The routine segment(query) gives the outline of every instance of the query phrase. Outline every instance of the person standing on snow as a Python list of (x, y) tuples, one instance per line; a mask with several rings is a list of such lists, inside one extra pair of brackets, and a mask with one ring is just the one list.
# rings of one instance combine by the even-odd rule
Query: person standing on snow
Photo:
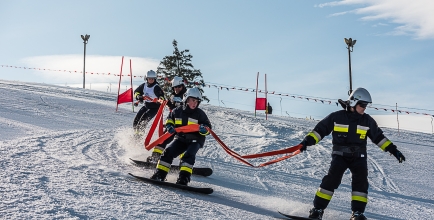
[[(152, 179), (164, 182), (169, 171), (174, 158), (175, 158), (184, 152), (184, 155), (181, 160), (179, 176), (177, 180), (176, 184), (186, 185), (189, 183), (198, 150), (203, 147), (206, 137), (209, 133), (207, 127), (211, 129), (211, 124), (206, 114), (202, 109), (198, 108), (199, 105), (202, 100), (202, 96), (198, 88), (190, 88), (184, 95), (183, 101), (184, 105), (176, 108), (168, 115), (165, 126), (168, 132), (174, 134), (174, 140), (168, 144), (167, 148), (165, 149), (158, 162), (155, 172), (151, 178)], [(175, 128), (191, 124), (199, 124), (201, 129), (197, 132), (185, 133), (175, 133)]]
[[(167, 103), (167, 107), (168, 106), (170, 111), (171, 111), (177, 107), (182, 106), (182, 100), (184, 95), (187, 90), (181, 77), (175, 76), (171, 82), (172, 86), (172, 93)], [(165, 139), (167, 140), (163, 143), (155, 147), (152, 153), (152, 155), (147, 158), (147, 161), (153, 163), (157, 163), (166, 146), (166, 145), (172, 141), (174, 136), (169, 137), (171, 138)]]
[(157, 78), (157, 74), (153, 70), (149, 70), (145, 77), (146, 82), (137, 87), (134, 92), (134, 97), (142, 103), (144, 101), (144, 106), (139, 110), (134, 119), (133, 123), (133, 127), (136, 133), (138, 133), (145, 130), (146, 125), (157, 113), (161, 103), (144, 100), (144, 95), (152, 99), (157, 98), (164, 100), (164, 93), (158, 84), (156, 80)]
[(269, 102), (267, 104), (267, 110), (266, 108), (267, 114), (272, 114), (273, 109)]
[(351, 220), (358, 220), (367, 219), (364, 215), (365, 208), (367, 204), (368, 187), (367, 146), (367, 137), (380, 148), (384, 151), (388, 152), (396, 157), (401, 164), (406, 158), (389, 139), (384, 136), (383, 132), (378, 126), (375, 120), (369, 115), (364, 113), (368, 104), (372, 103), (371, 97), (368, 91), (363, 88), (356, 88), (350, 95), (347, 101), (338, 100), (345, 110), (333, 112), (317, 124), (313, 130), (308, 134), (301, 143), (302, 145), (301, 152), (306, 151), (307, 146), (315, 145), (326, 136), (332, 133), (332, 159), (328, 173), (322, 180), (320, 187), (317, 191), (313, 203), (314, 207), (310, 211), (309, 218), (318, 219), (322, 219), (323, 212), (327, 207), (334, 193), (340, 184), (344, 173), (349, 168), (352, 175), (352, 196), (351, 205), (352, 213)]

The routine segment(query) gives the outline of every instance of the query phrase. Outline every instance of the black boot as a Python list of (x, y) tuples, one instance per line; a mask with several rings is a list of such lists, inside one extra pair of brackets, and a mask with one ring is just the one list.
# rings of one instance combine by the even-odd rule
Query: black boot
[(309, 213), (309, 218), (316, 219), (322, 219), (322, 218), (324, 211), (323, 209), (312, 208), (309, 212), (310, 214)]
[(163, 170), (159, 169), (156, 170), (156, 171), (150, 179), (161, 181), (165, 181), (167, 174), (167, 172)]
[(367, 219), (362, 212), (356, 211), (354, 212), (353, 212), (351, 217), (350, 220), (367, 220)]
[(179, 174), (179, 176), (177, 180), (176, 184), (184, 185), (188, 185), (189, 181), (190, 183), (190, 178), (191, 174), (189, 172), (185, 171), (180, 171)]

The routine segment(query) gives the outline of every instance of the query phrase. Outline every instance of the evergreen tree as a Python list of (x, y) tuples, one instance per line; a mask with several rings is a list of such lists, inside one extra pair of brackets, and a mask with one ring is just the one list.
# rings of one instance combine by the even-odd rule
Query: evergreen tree
[[(169, 97), (172, 92), (171, 84), (171, 80), (176, 76), (182, 77), (182, 78), (189, 83), (185, 83), (187, 88), (198, 87), (202, 94), (204, 93), (202, 87), (204, 84), (204, 82), (201, 71), (197, 69), (195, 69), (190, 60), (194, 57), (190, 54), (188, 48), (183, 51), (179, 51), (176, 39), (172, 43), (174, 48), (173, 55), (169, 56), (165, 56), (158, 66), (157, 71), (158, 76), (160, 76), (163, 78), (158, 78), (157, 80), (160, 86), (164, 92), (166, 97)], [(203, 99), (209, 102), (209, 99), (203, 95)]]

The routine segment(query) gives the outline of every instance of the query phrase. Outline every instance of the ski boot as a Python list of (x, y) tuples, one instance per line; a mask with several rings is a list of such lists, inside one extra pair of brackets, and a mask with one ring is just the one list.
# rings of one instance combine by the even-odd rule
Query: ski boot
[(367, 219), (362, 212), (356, 211), (354, 212), (353, 212), (351, 217), (350, 220), (367, 220)]
[(160, 181), (165, 181), (167, 174), (167, 172), (160, 169), (157, 169), (155, 173), (154, 173), (150, 179)]
[(187, 186), (190, 181), (190, 176), (192, 175), (188, 172), (183, 170), (179, 172), (179, 176), (176, 182), (176, 184), (182, 185), (186, 185)]
[(152, 152), (151, 156), (150, 156), (145, 160), (148, 162), (153, 164), (157, 164), (160, 158), (161, 154), (157, 152)]
[(321, 220), (323, 215), (324, 211), (323, 209), (312, 208), (309, 212), (309, 218), (314, 219), (319, 219)]

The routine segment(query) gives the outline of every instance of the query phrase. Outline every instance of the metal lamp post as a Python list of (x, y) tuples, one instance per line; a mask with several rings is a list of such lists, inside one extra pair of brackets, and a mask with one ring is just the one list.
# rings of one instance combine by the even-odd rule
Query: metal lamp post
[(85, 87), (85, 67), (86, 51), (86, 45), (88, 41), (88, 40), (90, 37), (91, 36), (86, 34), (85, 36), (81, 35), (82, 40), (83, 38), (84, 48), (84, 57), (83, 72), (83, 90)]
[(346, 39), (348, 38), (344, 38), (344, 40), (347, 45), (349, 61), (349, 75), (350, 89), (348, 93), (350, 95), (352, 92), (352, 83), (351, 66), (351, 57), (350, 53), (353, 52), (353, 47), (356, 43), (356, 40), (352, 40), (352, 38)]

